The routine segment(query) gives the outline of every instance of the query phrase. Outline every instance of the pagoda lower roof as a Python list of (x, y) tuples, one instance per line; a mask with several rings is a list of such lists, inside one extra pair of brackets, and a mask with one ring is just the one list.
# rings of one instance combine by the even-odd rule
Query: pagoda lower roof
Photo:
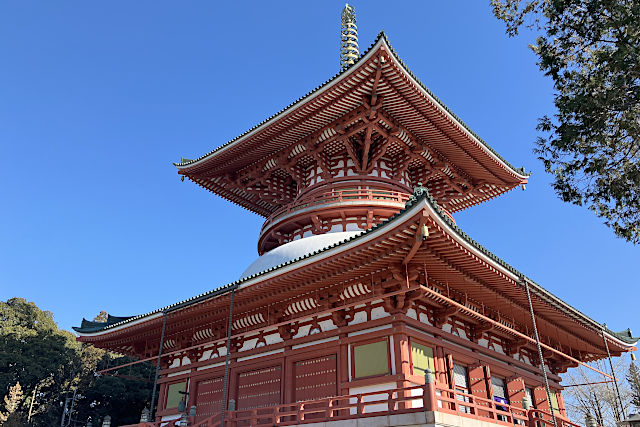
[[(390, 45), (385, 34), (381, 32), (371, 47), (351, 66), (274, 115), (218, 148), (193, 160), (183, 159), (175, 165), (180, 173), (205, 188), (264, 217), (268, 217), (284, 203), (247, 190), (237, 176), (258, 166), (257, 175), (266, 170), (261, 163), (271, 161), (284, 151), (296, 152), (304, 139), (330, 126), (342, 117), (351, 114), (363, 105), (363, 99), (376, 95), (382, 98), (382, 108), (399, 127), (415, 137), (418, 146), (437, 154), (439, 165), (444, 165), (436, 174), (447, 173), (453, 168), (468, 181), (468, 186), (473, 188), (473, 193), (445, 202), (438, 195), (434, 195), (440, 204), (453, 213), (497, 196), (527, 182), (528, 175), (523, 168), (515, 168), (475, 133), (422, 83), (407, 67)], [(390, 60), (381, 61), (382, 55)]]
[[(222, 313), (229, 300), (225, 298), (232, 290), (236, 291), (236, 304), (255, 304), (283, 290), (283, 283), (303, 284), (326, 273), (328, 268), (343, 271), (363, 269), (355, 258), (358, 251), (367, 251), (367, 256), (376, 260), (375, 250), (391, 243), (395, 248), (390, 256), (403, 257), (407, 254), (399, 249), (398, 241), (411, 241), (422, 218), (427, 218), (431, 231), (430, 236), (414, 257), (414, 261), (428, 269), (429, 279), (444, 281), (456, 274), (464, 275), (464, 292), (477, 301), (489, 298), (504, 307), (518, 308), (520, 318), (525, 318), (528, 311), (523, 280), (529, 281), (539, 329), (544, 333), (560, 334), (583, 345), (591, 355), (584, 360), (592, 360), (602, 356), (602, 336), (604, 332), (613, 354), (632, 350), (638, 340), (630, 331), (614, 332), (574, 308), (528, 278), (475, 241), (454, 224), (425, 190), (421, 195), (408, 202), (406, 208), (398, 214), (373, 228), (343, 241), (208, 292), (139, 316), (111, 320), (102, 324), (84, 321), (81, 327), (74, 327), (81, 341), (97, 343), (127, 336), (133, 341), (140, 328), (153, 329), (158, 335), (163, 314), (168, 313), (187, 319), (189, 311)], [(372, 261), (368, 267), (371, 271), (381, 271), (391, 258), (383, 259), (380, 255), (380, 261)]]

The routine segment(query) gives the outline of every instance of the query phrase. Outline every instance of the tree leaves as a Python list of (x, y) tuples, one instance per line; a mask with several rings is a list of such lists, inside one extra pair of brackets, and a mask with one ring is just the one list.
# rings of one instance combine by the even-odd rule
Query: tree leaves
[(27, 415), (29, 406), (36, 390), (31, 426), (43, 426), (59, 425), (62, 411), (61, 402), (77, 388), (73, 419), (84, 423), (89, 419), (95, 421), (110, 414), (114, 423), (127, 424), (137, 421), (142, 410), (150, 399), (152, 384), (150, 375), (153, 371), (150, 364), (139, 364), (126, 369), (126, 378), (93, 375), (97, 370), (129, 362), (129, 358), (117, 355), (86, 345), (80, 345), (72, 333), (57, 328), (52, 313), (40, 310), (36, 305), (21, 298), (13, 298), (0, 303), (0, 397), (9, 393), (10, 387), (19, 382), (25, 394), (22, 404), (3, 425), (23, 426)]
[(538, 129), (542, 134), (537, 140), (535, 152), (543, 162), (546, 171), (554, 175), (553, 188), (563, 201), (587, 207), (600, 217), (619, 236), (635, 244), (640, 243), (640, 2), (617, 0), (542, 0), (530, 1), (508, 0), (492, 0), (494, 15), (506, 23), (508, 36), (518, 35), (518, 29), (524, 25), (540, 33), (532, 49), (538, 57), (539, 68), (554, 80), (556, 113), (553, 117), (545, 116), (539, 120)]

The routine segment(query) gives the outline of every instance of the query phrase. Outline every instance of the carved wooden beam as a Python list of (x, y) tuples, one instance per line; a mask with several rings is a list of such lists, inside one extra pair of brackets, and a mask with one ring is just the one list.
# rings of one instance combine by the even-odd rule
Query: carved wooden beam
[(400, 154), (402, 157), (399, 164), (395, 165), (394, 169), (393, 170), (393, 179), (399, 179), (402, 175), (408, 168), (410, 161), (411, 163), (412, 157), (403, 153), (404, 154)]
[(343, 141), (346, 150), (349, 156), (353, 162), (357, 170), (360, 172), (362, 171), (362, 167), (361, 166), (357, 155), (351, 141), (347, 138), (346, 137)]
[(387, 148), (388, 148), (392, 141), (392, 139), (387, 137), (387, 138), (382, 137), (384, 142), (383, 142), (379, 145), (376, 153), (372, 158), (370, 163), (368, 167), (365, 171), (367, 174), (371, 173), (377, 162), (386, 152)]
[(450, 317), (451, 318), (461, 310), (457, 307), (452, 306), (442, 309), (434, 310), (434, 318), (435, 322), (434, 325), (439, 328), (440, 328), (449, 321)]
[(321, 174), (323, 179), (327, 180), (332, 177), (331, 172), (331, 168), (328, 164), (322, 152), (321, 148), (314, 148), (312, 142), (308, 142), (305, 146), (308, 153), (312, 155), (312, 157), (316, 160), (316, 164), (320, 167), (322, 171)]
[(363, 171), (367, 169), (369, 151), (371, 144), (371, 140), (373, 129), (373, 125), (369, 124), (366, 131), (363, 143), (364, 144), (362, 153), (361, 168)]
[[(378, 86), (381, 80), (382, 72), (382, 67), (383, 57), (379, 55), (374, 80), (372, 87), (371, 101), (371, 105), (377, 105), (377, 97), (378, 99), (377, 90)], [(374, 118), (371, 115), (370, 118)]]
[(510, 341), (505, 349), (506, 354), (511, 356), (519, 352), (523, 348), (527, 347), (529, 345), (529, 341), (525, 339), (520, 339), (518, 340)]
[[(433, 166), (434, 169), (442, 169), (448, 166), (450, 171), (464, 183), (467, 187), (471, 187), (471, 178), (467, 177), (463, 171), (455, 165), (447, 161), (443, 155), (436, 151), (423, 141), (408, 130), (404, 128), (400, 128), (396, 120), (381, 109), (378, 113), (379, 117), (390, 126), (396, 126), (406, 133), (411, 141), (423, 150), (428, 152), (431, 158), (436, 162)], [(406, 146), (411, 152), (414, 147), (407, 146), (406, 142), (398, 138), (399, 142)], [(431, 165), (426, 162), (425, 166), (431, 167)], [(426, 160), (421, 155), (422, 159)]]
[(415, 239), (413, 244), (406, 256), (404, 258), (402, 262), (403, 265), (407, 265), (413, 258), (422, 244), (428, 237), (428, 227), (425, 235), (425, 229), (427, 220), (427, 216), (423, 216), (419, 222), (416, 230), (414, 235)]
[[(411, 99), (405, 99), (407, 103), (414, 112), (419, 115), (422, 115), (419, 108), (415, 104)], [(448, 136), (446, 132), (439, 128), (435, 123), (431, 122), (434, 128), (442, 134), (452, 145), (456, 143)], [(478, 165), (491, 175), (495, 176), (492, 170), (491, 170), (485, 165), (481, 163), (477, 162)], [(388, 81), (389, 86), (393, 87), (397, 93), (401, 93), (400, 89), (393, 81)], [(501, 182), (506, 183), (505, 181), (500, 178), (496, 176)], [(469, 157), (473, 158), (472, 156)]]
[(477, 343), (484, 333), (490, 331), (494, 328), (494, 325), (488, 322), (483, 322), (483, 323), (471, 327), (470, 330), (471, 340), (476, 343)]
[(349, 321), (353, 320), (353, 314), (348, 308), (343, 310), (338, 310), (331, 313), (332, 320), (335, 326), (339, 327), (343, 327), (347, 326)]

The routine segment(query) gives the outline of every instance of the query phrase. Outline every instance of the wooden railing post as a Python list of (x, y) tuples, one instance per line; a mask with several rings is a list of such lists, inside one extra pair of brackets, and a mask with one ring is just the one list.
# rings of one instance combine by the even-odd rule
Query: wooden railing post
[(435, 388), (435, 380), (431, 370), (427, 369), (425, 372), (425, 383), (423, 393), (423, 405), (424, 411), (437, 411), (437, 404)]
[[(528, 402), (523, 402), (523, 408), (517, 407), (457, 391), (446, 386), (436, 386), (434, 376), (430, 371), (425, 371), (425, 384), (357, 394), (343, 395), (330, 398), (298, 402), (250, 410), (237, 411), (229, 410), (224, 427), (236, 427), (240, 425), (256, 425), (259, 421), (265, 425), (300, 424), (307, 422), (321, 421), (323, 412), (325, 420), (365, 418), (379, 414), (377, 408), (386, 401), (388, 414), (420, 412), (419, 404), (414, 406), (412, 402), (419, 402), (420, 396), (417, 392), (422, 389), (423, 410), (427, 419), (433, 419), (433, 415), (426, 414), (426, 412), (461, 412), (463, 417), (481, 419), (495, 423), (497, 419), (503, 424), (523, 425), (527, 427), (549, 427), (551, 423), (550, 413), (544, 410), (529, 408)], [(220, 427), (220, 413), (197, 423), (193, 427)], [(559, 417), (558, 427), (581, 427), (564, 417)], [(151, 424), (136, 424), (136, 427), (158, 427), (157, 423)], [(367, 412), (367, 405), (376, 410)], [(595, 427), (588, 422), (585, 427)], [(387, 398), (382, 397), (386, 392)]]
[(536, 410), (530, 409), (527, 412), (529, 420), (529, 424), (528, 427), (537, 427), (536, 424), (536, 419), (534, 415), (535, 411)]

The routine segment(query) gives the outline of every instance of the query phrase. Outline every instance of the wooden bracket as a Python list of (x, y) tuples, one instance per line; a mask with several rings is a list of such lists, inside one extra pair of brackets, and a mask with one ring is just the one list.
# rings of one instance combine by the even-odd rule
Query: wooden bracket
[(413, 258), (422, 244), (428, 237), (428, 227), (425, 235), (425, 229), (427, 220), (427, 216), (423, 216), (418, 224), (414, 237), (416, 238), (411, 248), (405, 257), (402, 263), (403, 265), (407, 265)]
[(434, 321), (435, 321), (434, 325), (439, 328), (440, 328), (449, 321), (450, 317), (451, 318), (461, 310), (457, 307), (452, 306), (442, 309), (434, 310)]

